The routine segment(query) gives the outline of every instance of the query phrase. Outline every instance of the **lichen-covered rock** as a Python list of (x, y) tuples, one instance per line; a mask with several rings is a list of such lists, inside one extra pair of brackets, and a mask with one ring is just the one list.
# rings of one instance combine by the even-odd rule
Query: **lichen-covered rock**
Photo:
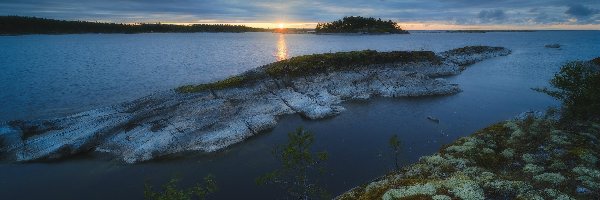
[[(382, 178), (381, 180), (389, 180), (385, 177), (400, 177), (393, 181), (381, 182), (367, 191), (360, 188), (355, 188), (337, 197), (337, 199), (377, 199), (386, 194), (389, 198), (422, 199), (525, 199), (600, 199), (600, 171), (596, 156), (600, 154), (600, 146), (595, 136), (600, 135), (600, 129), (595, 128), (592, 122), (580, 124), (578, 130), (561, 130), (552, 117), (537, 118), (527, 117), (522, 119), (511, 120), (490, 126), (468, 137), (464, 137), (442, 148), (438, 154), (423, 157), (417, 162), (393, 174)], [(431, 190), (424, 190), (416, 196), (415, 189), (422, 189), (426, 185)]]
[(426, 195), (430, 196), (434, 195), (439, 187), (439, 185), (428, 183), (429, 184), (411, 186), (388, 190), (383, 196), (382, 199), (387, 200), (399, 199), (418, 195)]
[(566, 178), (562, 175), (558, 173), (542, 173), (544, 174), (537, 175), (533, 177), (534, 180), (538, 182), (545, 183), (549, 183), (555, 185), (556, 185), (560, 184), (566, 180)]
[(537, 174), (544, 171), (544, 167), (533, 164), (526, 164), (524, 168), (523, 169), (524, 172), (532, 174)]

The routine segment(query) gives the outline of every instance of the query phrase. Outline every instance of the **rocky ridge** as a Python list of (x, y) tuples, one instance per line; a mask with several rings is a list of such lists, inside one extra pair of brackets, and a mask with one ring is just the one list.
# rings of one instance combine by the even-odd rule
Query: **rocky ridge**
[[(4, 160), (15, 161), (29, 161), (57, 159), (88, 152), (99, 152), (111, 154), (127, 163), (133, 163), (150, 160), (162, 156), (189, 151), (214, 152), (275, 127), (279, 116), (297, 113), (309, 119), (318, 119), (335, 116), (345, 110), (341, 103), (348, 100), (367, 99), (375, 96), (396, 97), (439, 95), (450, 95), (461, 91), (457, 85), (447, 82), (438, 76), (459, 74), (465, 66), (486, 59), (510, 54), (510, 50), (499, 47), (477, 47), (461, 48), (441, 53), (437, 55), (443, 62), (437, 63), (424, 61), (420, 62), (393, 63), (368, 66), (358, 66), (350, 70), (332, 71), (304, 76), (286, 78), (265, 76), (258, 80), (238, 86), (204, 90), (190, 93), (182, 93), (175, 90), (159, 92), (143, 98), (113, 106), (92, 110), (57, 119), (26, 121), (13, 121), (0, 124), (0, 154)], [(266, 67), (261, 67), (250, 71), (245, 74), (265, 74)]]

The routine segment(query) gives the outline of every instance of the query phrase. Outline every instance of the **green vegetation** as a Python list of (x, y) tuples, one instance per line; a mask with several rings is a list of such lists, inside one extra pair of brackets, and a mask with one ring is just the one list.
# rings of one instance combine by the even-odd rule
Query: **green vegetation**
[(265, 70), (266, 74), (248, 73), (228, 78), (224, 80), (206, 84), (181, 86), (175, 90), (181, 93), (190, 93), (203, 91), (211, 89), (216, 90), (232, 87), (240, 86), (266, 77), (267, 75), (274, 78), (291, 77), (297, 77), (317, 74), (332, 71), (354, 70), (360, 67), (366, 67), (376, 65), (417, 62), (430, 62), (437, 65), (442, 63), (441, 58), (431, 51), (402, 51), (380, 52), (373, 50), (364, 50), (362, 51), (357, 51), (317, 54), (299, 56), (276, 62), (262, 66)]
[(315, 33), (379, 33), (406, 34), (409, 32), (402, 30), (398, 24), (390, 20), (388, 21), (384, 21), (380, 19), (376, 19), (371, 17), (367, 18), (359, 16), (349, 16), (339, 20), (328, 23), (318, 23), (315, 29)]
[(314, 141), (314, 134), (299, 127), (296, 131), (288, 133), (288, 143), (280, 147), (275, 149), (274, 154), (275, 158), (281, 162), (281, 168), (267, 174), (257, 179), (258, 185), (269, 184), (275, 184), (285, 189), (289, 199), (324, 199), (328, 196), (324, 188), (320, 187), (318, 183), (318, 177), (323, 174), (324, 170), (322, 163), (328, 159), (328, 154), (325, 152), (312, 152), (311, 147)]
[(162, 186), (162, 190), (157, 192), (153, 190), (152, 186), (145, 184), (144, 191), (144, 198), (150, 200), (185, 200), (198, 199), (202, 200), (206, 198), (209, 194), (214, 193), (217, 189), (216, 183), (212, 175), (209, 175), (204, 178), (204, 185), (198, 184), (192, 188), (184, 189), (178, 189), (177, 185), (180, 179), (174, 178)]
[(389, 144), (392, 151), (393, 159), (394, 157), (394, 162), (395, 170), (400, 170), (399, 159), (401, 147), (401, 143), (397, 135), (393, 135), (389, 140)]
[(418, 62), (432, 62), (435, 64), (441, 64), (441, 59), (434, 53), (430, 51), (402, 51), (380, 52), (373, 50), (365, 50), (361, 51), (342, 52), (318, 54), (299, 56), (266, 65), (266, 72), (272, 77), (277, 77), (288, 76), (295, 77), (321, 73), (329, 71), (335, 71), (352, 70), (358, 67), (381, 64)]
[(219, 81), (211, 83), (206, 84), (194, 85), (189, 85), (183, 86), (176, 88), (176, 91), (182, 93), (190, 93), (199, 92), (207, 90), (215, 90), (238, 86), (242, 85), (244, 82), (244, 76), (233, 76), (226, 79)]
[(600, 65), (598, 64), (600, 58), (597, 58), (588, 62), (577, 61), (568, 63), (562, 67), (550, 82), (553, 88), (553, 89), (544, 88), (536, 90), (547, 94), (561, 101), (562, 103), (562, 119), (569, 121), (573, 120), (577, 121), (582, 120), (596, 120), (600, 118)]
[(488, 52), (493, 51), (499, 51), (505, 48), (501, 47), (497, 47), (483, 46), (465, 46), (467, 47), (458, 48), (447, 51), (447, 54), (451, 55), (466, 54), (476, 54)]
[(36, 34), (68, 34), (91, 33), (144, 33), (159, 32), (163, 33), (168, 32), (181, 32), (185, 33), (196, 32), (256, 32), (269, 31), (265, 29), (253, 28), (239, 25), (217, 24), (204, 24), (184, 25), (162, 24), (128, 24), (106, 23), (79, 21), (69, 21), (48, 19), (32, 17), (10, 16), (0, 16), (0, 34), (5, 35)]
[(598, 57), (592, 60), (590, 61), (593, 63), (600, 66), (600, 57)]

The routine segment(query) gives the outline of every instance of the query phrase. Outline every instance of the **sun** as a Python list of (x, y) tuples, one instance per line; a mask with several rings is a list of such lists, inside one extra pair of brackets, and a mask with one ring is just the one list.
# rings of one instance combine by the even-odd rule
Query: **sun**
[(278, 26), (281, 30), (282, 29), (285, 27), (285, 24), (281, 23), (279, 23)]

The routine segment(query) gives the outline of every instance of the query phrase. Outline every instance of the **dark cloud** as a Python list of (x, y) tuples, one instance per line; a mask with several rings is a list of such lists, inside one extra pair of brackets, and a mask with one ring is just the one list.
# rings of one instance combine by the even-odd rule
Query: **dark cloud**
[(478, 15), (476, 16), (480, 19), (485, 22), (496, 21), (501, 21), (506, 19), (507, 17), (504, 11), (502, 10), (496, 9), (498, 10), (484, 10), (480, 11)]
[[(266, 22), (281, 21), (304, 22), (318, 22), (329, 21), (350, 15), (357, 15), (379, 17), (398, 21), (427, 22), (468, 25), (487, 24), (547, 24), (570, 23), (579, 24), (583, 23), (600, 24), (598, 13), (600, 6), (600, 0), (578, 0), (576, 5), (572, 5), (572, 0), (408, 0), (383, 0), (375, 1), (353, 0), (295, 0), (291, 1), (279, 0), (179, 0), (175, 1), (155, 0), (0, 0), (0, 15), (19, 15), (34, 16), (63, 19), (75, 19), (126, 22), (145, 22), (149, 21), (186, 22), (210, 21), (231, 22)], [(576, 18), (578, 22), (572, 22), (571, 18)]]
[(566, 14), (574, 17), (581, 18), (587, 18), (599, 13), (600, 12), (596, 9), (592, 9), (582, 5), (571, 5), (565, 13)]

